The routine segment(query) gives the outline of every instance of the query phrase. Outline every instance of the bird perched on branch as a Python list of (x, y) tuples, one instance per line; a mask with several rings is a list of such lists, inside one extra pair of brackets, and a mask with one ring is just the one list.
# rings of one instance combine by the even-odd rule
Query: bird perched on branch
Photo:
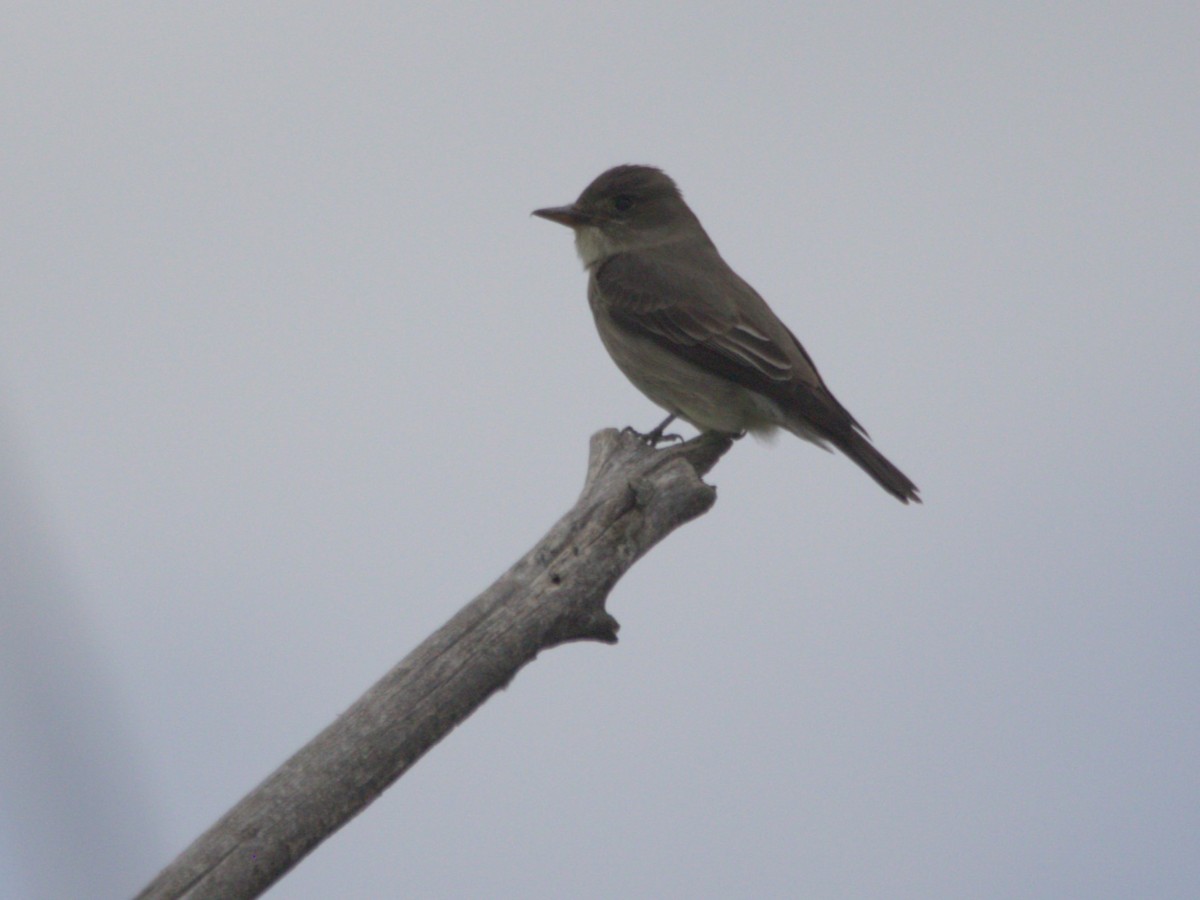
[(779, 427), (825, 448), (836, 447), (903, 503), (920, 502), (917, 486), (871, 444), (864, 429), (829, 391), (806, 350), (754, 289), (727, 265), (672, 179), (657, 168), (625, 164), (602, 173), (570, 205), (536, 210), (533, 214), (572, 228), (578, 253), (589, 273), (588, 298), (602, 341), (618, 367), (649, 398), (668, 412), (668, 418), (646, 437), (654, 444), (662, 439), (665, 427), (678, 416), (703, 431), (768, 433)]

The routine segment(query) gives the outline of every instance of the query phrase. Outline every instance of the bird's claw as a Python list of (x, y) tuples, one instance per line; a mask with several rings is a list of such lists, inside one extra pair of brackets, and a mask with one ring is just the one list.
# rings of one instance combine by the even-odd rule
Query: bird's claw
[(663, 434), (657, 430), (641, 437), (652, 446), (656, 446), (662, 443), (678, 442), (682, 443), (685, 439), (680, 435), (675, 433)]
[(657, 447), (660, 443), (667, 442), (681, 442), (685, 439), (680, 435), (676, 434), (663, 434), (661, 428), (655, 429), (647, 433), (642, 433), (638, 431), (631, 426), (627, 426), (622, 429), (622, 433), (629, 434), (651, 447)]
[(683, 438), (677, 434), (664, 434), (665, 429), (675, 420), (676, 414), (671, 414), (652, 430), (646, 434), (642, 435), (635, 432), (639, 438), (652, 447), (656, 447), (663, 442), (683, 442)]

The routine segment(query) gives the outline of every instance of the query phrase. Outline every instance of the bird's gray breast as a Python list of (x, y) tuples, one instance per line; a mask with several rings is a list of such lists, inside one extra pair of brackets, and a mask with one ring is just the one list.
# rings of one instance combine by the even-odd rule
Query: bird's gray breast
[(706, 371), (666, 348), (658, 341), (636, 333), (620, 323), (611, 313), (611, 298), (606, 297), (602, 286), (593, 273), (589, 281), (588, 297), (600, 338), (615, 364), (637, 388), (656, 404), (701, 429), (734, 433), (748, 430), (763, 433), (785, 423), (784, 416), (774, 402), (718, 375)]

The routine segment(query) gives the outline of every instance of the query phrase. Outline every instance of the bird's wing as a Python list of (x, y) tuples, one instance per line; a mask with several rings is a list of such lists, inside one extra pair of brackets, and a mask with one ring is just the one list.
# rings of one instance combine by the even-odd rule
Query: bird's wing
[(631, 334), (646, 338), (698, 367), (771, 398), (787, 408), (797, 408), (813, 424), (834, 435), (860, 426), (829, 392), (804, 349), (758, 294), (718, 257), (693, 266), (677, 266), (644, 252), (618, 254), (603, 262), (594, 272), (595, 299), (616, 325)]

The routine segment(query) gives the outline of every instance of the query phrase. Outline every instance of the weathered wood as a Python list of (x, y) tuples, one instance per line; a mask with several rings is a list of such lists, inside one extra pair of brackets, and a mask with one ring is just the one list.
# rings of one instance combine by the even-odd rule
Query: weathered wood
[(567, 641), (588, 640), (615, 643), (618, 624), (604, 608), (608, 592), (633, 563), (672, 530), (707, 511), (715, 501), (715, 489), (700, 480), (730, 446), (730, 439), (711, 434), (661, 449), (652, 449), (634, 434), (609, 429), (592, 437), (586, 485), (574, 507), (514, 566), (400, 662), (337, 719), (260, 784), (170, 864), (140, 893), (139, 898), (246, 898), (260, 895), (316, 846), (375, 799), (427, 751), (543, 650)]

